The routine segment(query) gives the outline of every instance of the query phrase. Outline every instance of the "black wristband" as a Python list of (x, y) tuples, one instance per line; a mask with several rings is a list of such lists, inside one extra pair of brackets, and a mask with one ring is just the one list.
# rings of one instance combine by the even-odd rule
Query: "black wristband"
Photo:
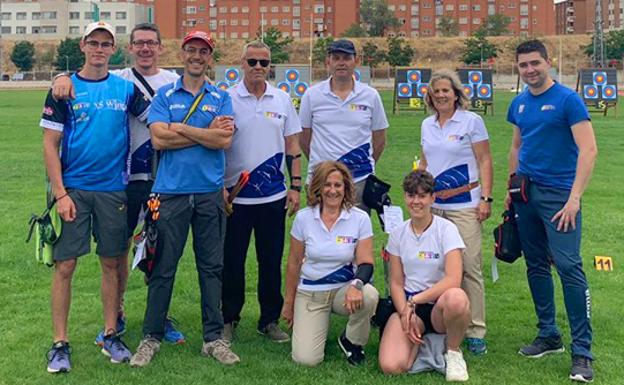
[(295, 191), (300, 192), (302, 191), (302, 187), (300, 186), (291, 185), (290, 188), (291, 190)]
[(362, 263), (357, 266), (357, 269), (355, 274), (355, 278), (360, 280), (365, 284), (369, 282), (373, 275), (373, 265), (369, 263)]
[(481, 196), (481, 200), (487, 203), (492, 203), (494, 201), (493, 197), (491, 197)]

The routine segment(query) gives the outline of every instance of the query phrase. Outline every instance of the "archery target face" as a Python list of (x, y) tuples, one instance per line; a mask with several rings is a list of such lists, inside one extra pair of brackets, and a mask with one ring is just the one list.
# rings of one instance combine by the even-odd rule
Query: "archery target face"
[(601, 72), (594, 72), (593, 75), (593, 81), (594, 85), (605, 85), (607, 82), (607, 76), (605, 72), (599, 71)]
[(397, 93), (399, 97), (405, 97), (403, 98), (411, 97), (412, 95), (412, 88), (411, 84), (407, 83), (399, 83), (397, 86)]
[(223, 90), (227, 90), (229, 87), (228, 83), (224, 82), (218, 82), (216, 85), (216, 87), (221, 89)]
[(490, 98), (492, 94), (491, 87), (489, 84), (480, 84), (482, 85), (478, 86), (478, 97), (484, 99)]
[(277, 88), (278, 88), (287, 93), (290, 94), (291, 88), (290, 84), (286, 82), (281, 82), (277, 84)]
[(585, 85), (584, 88), (583, 95), (584, 93), (584, 98), (589, 99), (597, 99), (598, 97), (598, 90), (597, 86), (593, 85)]
[(616, 93), (616, 89), (614, 85), (606, 85), (602, 87), (602, 98), (604, 99), (611, 100), (615, 100), (617, 95)]
[(480, 71), (469, 71), (468, 76), (470, 85), (478, 85), (482, 83), (482, 72)]
[(299, 71), (295, 69), (288, 69), (285, 73), (285, 77), (287, 81), (293, 83), (298, 81), (299, 79)]
[(225, 77), (228, 82), (235, 83), (240, 81), (240, 73), (237, 69), (233, 68), (226, 69), (225, 76)]
[(420, 83), (422, 79), (421, 72), (420, 70), (411, 70), (407, 71), (407, 79), (408, 83)]
[(306, 91), (308, 87), (308, 84), (304, 82), (300, 82), (295, 85), (294, 92), (296, 96), (302, 97), (303, 95)]
[(469, 99), (473, 97), (473, 91), (474, 93), (473, 87), (472, 85), (468, 85), (464, 84), (463, 87), (463, 91), (464, 93)]
[(420, 83), (417, 89), (417, 94), (419, 97), (423, 97), (426, 95), (428, 88), (428, 84), (424, 83)]

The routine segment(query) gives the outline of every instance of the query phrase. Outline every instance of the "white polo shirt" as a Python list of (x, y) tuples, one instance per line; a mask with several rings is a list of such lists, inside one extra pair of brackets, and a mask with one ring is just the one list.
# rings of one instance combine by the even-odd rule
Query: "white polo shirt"
[[(129, 118), (131, 162), (129, 180), (132, 181), (141, 180), (146, 181), (150, 179), (152, 164), (153, 148), (151, 142), (150, 132), (145, 121), (142, 122), (137, 118), (131, 115)], [(162, 86), (175, 82), (180, 76), (176, 73), (160, 68), (158, 74), (143, 77), (155, 92)], [(123, 69), (110, 71), (111, 73), (134, 83), (150, 101), (152, 97), (139, 80), (135, 76), (130, 67)]]
[(308, 184), (311, 179), (313, 169), (318, 163), (328, 160), (339, 160), (346, 164), (353, 176), (355, 183), (364, 179), (370, 174), (374, 172), (374, 165), (372, 143), (372, 131), (381, 130), (388, 128), (388, 123), (379, 93), (370, 86), (356, 81), (352, 92), (344, 101), (330, 90), (330, 78), (315, 85), (307, 90), (301, 101), (300, 112), (301, 126), (312, 129), (307, 179)]
[(285, 92), (266, 83), (266, 90), (263, 96), (259, 99), (248, 91), (243, 81), (228, 90), (233, 102), (234, 120), (236, 128), (231, 147), (225, 151), (226, 163), (224, 185), (229, 188), (235, 185), (242, 170), (250, 171), (250, 178), (248, 183), (235, 198), (234, 203), (243, 204), (258, 204), (271, 202), (281, 199), (287, 195), (284, 166), (285, 162), (285, 137), (301, 132), (301, 125), (295, 110), (289, 97)]
[(415, 293), (423, 291), (431, 287), (445, 276), (445, 268), (446, 254), (450, 251), (456, 249), (464, 249), (465, 245), (459, 234), (456, 226), (448, 220), (434, 215), (432, 224), (420, 236), (416, 236), (410, 224), (411, 220), (406, 221), (391, 232), (386, 248), (387, 252), (400, 258), (403, 268), (403, 272), (405, 277), (404, 290), (409, 293)]
[(327, 229), (321, 219), (320, 212), (320, 204), (312, 207), (307, 207), (298, 211), (291, 230), (291, 235), (296, 239), (304, 243), (304, 260), (301, 270), (299, 288), (304, 290), (315, 291), (329, 290), (342, 287), (354, 278), (355, 266), (355, 250), (359, 240), (373, 237), (372, 225), (369, 216), (363, 211), (355, 207), (348, 210), (342, 210), (339, 217), (331, 229)]
[[(421, 127), (421, 146), (427, 162), (427, 169), (436, 179), (435, 191), (460, 187), (479, 180), (479, 169), (472, 145), (482, 141), (488, 140), (488, 134), (481, 116), (470, 111), (458, 109), (442, 128), (440, 126), (435, 115), (430, 116), (423, 121)], [(477, 207), (480, 201), (481, 191), (480, 186), (470, 191), (445, 200), (437, 199), (432, 207), (440, 209), (455, 210)]]

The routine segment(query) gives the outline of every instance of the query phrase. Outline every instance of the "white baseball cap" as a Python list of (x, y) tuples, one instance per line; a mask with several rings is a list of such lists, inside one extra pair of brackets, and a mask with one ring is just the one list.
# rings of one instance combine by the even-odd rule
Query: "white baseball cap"
[(115, 44), (116, 43), (115, 38), (114, 28), (109, 24), (103, 21), (99, 21), (88, 24), (84, 32), (83, 36), (83, 40), (84, 40), (91, 34), (95, 31), (98, 30), (104, 30), (110, 33), (113, 39), (113, 44)]

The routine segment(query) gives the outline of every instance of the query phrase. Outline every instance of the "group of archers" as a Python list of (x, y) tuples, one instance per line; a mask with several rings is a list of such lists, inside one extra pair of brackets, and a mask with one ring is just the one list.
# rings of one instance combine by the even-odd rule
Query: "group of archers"
[[(191, 228), (200, 292), (203, 345), (200, 353), (228, 366), (241, 362), (236, 350), (236, 334), (245, 298), (245, 261), (253, 232), (258, 266), (257, 290), (260, 312), (256, 331), (270, 343), (291, 343), (291, 360), (312, 367), (323, 362), (331, 312), (348, 318), (337, 342), (350, 365), (361, 365), (380, 294), (373, 284), (374, 251), (370, 209), (361, 200), (366, 182), (381, 159), (389, 126), (379, 92), (353, 77), (360, 59), (352, 42), (341, 38), (328, 46), (325, 64), (331, 77), (307, 89), (297, 113), (288, 95), (267, 82), (271, 60), (271, 50), (260, 40), (246, 44), (240, 57), (244, 80), (224, 92), (205, 79), (215, 45), (209, 34), (196, 30), (184, 37), (178, 54), (184, 68), (182, 77), (156, 66), (163, 49), (157, 25), (141, 23), (133, 29), (127, 49), (135, 60), (133, 67), (109, 72), (108, 61), (117, 44), (112, 26), (98, 21), (88, 26), (79, 45), (86, 59), (80, 71), (56, 78), (45, 102), (41, 121), (45, 164), (63, 228), (55, 248), (51, 303), (54, 340), (47, 356), (47, 372), (67, 372), (72, 368), (68, 329), (72, 277), (79, 257), (89, 253), (93, 233), (102, 271), (103, 327), (95, 341), (113, 363), (129, 362), (132, 367), (147, 367), (156, 357), (163, 342), (183, 343), (184, 337), (168, 314), (177, 267)], [(420, 146), (412, 144), (421, 159), (418, 167), (403, 178), (402, 187), (409, 218), (392, 230), (385, 250), (389, 256), (389, 288), (394, 309), (382, 332), (376, 361), (385, 375), (412, 372), (430, 334), (444, 336), (442, 371), (448, 381), (466, 381), (469, 377), (461, 347), (473, 355), (487, 354), (481, 224), (491, 215), (493, 173), (488, 134), (482, 117), (467, 110), (468, 101), (455, 71), (439, 70), (432, 74), (425, 100), (431, 115), (422, 122)], [(514, 133), (508, 158), (510, 176), (521, 180), (525, 193), (504, 197), (506, 207), (515, 211), (538, 328), (536, 339), (519, 349), (519, 354), (533, 359), (565, 350), (556, 320), (551, 264), (560, 276), (571, 333), (571, 380), (589, 382), (593, 380), (589, 291), (579, 252), (581, 236), (581, 200), (598, 152), (588, 111), (577, 94), (549, 77), (550, 61), (545, 47), (538, 39), (521, 43), (515, 53), (519, 74), (528, 87), (513, 100), (506, 116)], [(140, 344), (133, 352), (120, 338), (126, 327), (123, 298), (128, 276), (129, 239), (151, 193), (158, 200), (157, 241), (153, 265), (146, 279), (147, 301)], [(287, 213), (295, 216), (290, 235), (284, 294), (281, 271)], [(249, 181), (228, 206), (228, 196), (243, 170), (250, 170)], [(157, 174), (151, 177), (153, 151), (160, 153)], [(301, 152), (308, 158), (307, 179), (302, 181)], [(307, 206), (299, 208), (302, 192)]]

